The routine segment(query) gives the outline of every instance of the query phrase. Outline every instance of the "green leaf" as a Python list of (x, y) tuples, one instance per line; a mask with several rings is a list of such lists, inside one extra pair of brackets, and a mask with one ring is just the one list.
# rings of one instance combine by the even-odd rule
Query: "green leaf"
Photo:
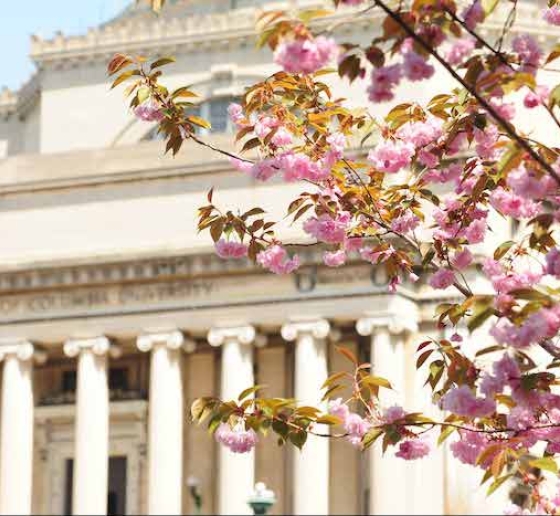
[(131, 77), (136, 75), (140, 75), (140, 72), (137, 70), (129, 70), (125, 72), (124, 72), (116, 78), (111, 87), (111, 89), (122, 83)]
[(486, 16), (490, 15), (495, 9), (497, 6), (500, 0), (482, 0), (482, 5), (485, 15)]
[(533, 460), (529, 464), (533, 467), (548, 471), (558, 475), (558, 471), (559, 473), (558, 465), (555, 460), (551, 457), (545, 457)]
[(328, 414), (321, 416), (316, 419), (316, 422), (320, 424), (334, 425), (338, 425), (342, 423), (342, 420), (338, 417), (337, 417), (333, 415)]
[(362, 440), (362, 444), (364, 448), (365, 449), (372, 445), (383, 433), (383, 429), (379, 428), (374, 428), (366, 433), (363, 438)]
[(361, 383), (364, 383), (368, 385), (374, 385), (379, 387), (383, 387), (388, 389), (392, 389), (392, 387), (390, 383), (387, 379), (380, 377), (368, 375), (361, 379)]
[(291, 432), (289, 435), (289, 439), (291, 443), (301, 450), (303, 447), (307, 439), (307, 432), (306, 432), (302, 430), (298, 430), (298, 431)]
[(185, 97), (188, 98), (196, 97), (200, 96), (191, 91), (190, 91), (188, 87), (181, 87), (177, 89), (171, 94), (172, 99), (173, 98)]
[(193, 124), (203, 128), (209, 129), (211, 128), (211, 124), (207, 121), (202, 118), (195, 115), (189, 115), (185, 118), (187, 118), (187, 120)]
[(511, 248), (516, 243), (513, 241), (508, 241), (503, 243), (498, 247), (496, 249), (494, 252), (494, 260), (500, 260)]
[(493, 493), (507, 480), (514, 475), (510, 474), (501, 477), (495, 480), (489, 487), (487, 492), (487, 496), (489, 496)]
[(168, 64), (174, 63), (176, 61), (174, 57), (165, 57), (158, 59), (151, 64), (150, 66), (150, 70), (153, 70), (159, 67), (164, 66)]
[(551, 92), (549, 98), (549, 105), (552, 109), (553, 108), (558, 105), (560, 105), (560, 85), (559, 83)]
[(456, 428), (452, 426), (448, 426), (443, 428), (442, 429), (440, 435), (437, 442), (438, 446), (442, 444), (456, 429)]
[(242, 391), (238, 398), (239, 403), (240, 402), (247, 398), (251, 395), (254, 394), (266, 386), (262, 385), (256, 385)]

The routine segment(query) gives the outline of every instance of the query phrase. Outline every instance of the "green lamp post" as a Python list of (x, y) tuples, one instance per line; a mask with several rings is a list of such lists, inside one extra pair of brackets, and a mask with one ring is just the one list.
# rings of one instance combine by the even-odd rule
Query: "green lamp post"
[(267, 488), (263, 482), (257, 482), (248, 501), (248, 503), (255, 515), (266, 515), (271, 507), (273, 506), (276, 501), (275, 495), (273, 491)]

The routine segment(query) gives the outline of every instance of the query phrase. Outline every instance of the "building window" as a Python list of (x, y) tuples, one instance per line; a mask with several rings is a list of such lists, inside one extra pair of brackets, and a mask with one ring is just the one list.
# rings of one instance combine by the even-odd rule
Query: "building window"
[[(108, 381), (110, 390), (121, 391), (127, 391), (129, 388), (128, 368), (110, 368)], [(77, 381), (77, 375), (76, 370), (69, 370), (67, 371), (63, 371), (62, 376), (62, 382), (61, 391), (64, 393), (73, 393), (76, 391)]]
[[(209, 133), (216, 134), (233, 133), (235, 129), (228, 115), (228, 107), (231, 103), (240, 101), (238, 98), (231, 96), (216, 97), (201, 103), (198, 106), (189, 108), (187, 114), (197, 116), (209, 121), (212, 129), (208, 130), (196, 127), (196, 134), (205, 134)], [(144, 141), (157, 141), (166, 139), (163, 133), (158, 133), (158, 126), (154, 126), (142, 139)]]
[(62, 393), (72, 393), (76, 391), (77, 379), (77, 374), (75, 370), (70, 370), (68, 371), (63, 371), (62, 376), (62, 384), (61, 389)]
[(109, 389), (112, 391), (126, 391), (129, 389), (128, 372), (128, 368), (111, 368), (109, 374)]

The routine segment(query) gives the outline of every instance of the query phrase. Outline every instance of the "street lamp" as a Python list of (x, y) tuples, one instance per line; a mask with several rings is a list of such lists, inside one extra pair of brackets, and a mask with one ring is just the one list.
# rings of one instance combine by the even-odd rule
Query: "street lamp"
[(263, 482), (256, 483), (253, 491), (248, 501), (248, 503), (255, 515), (266, 515), (268, 511), (276, 501), (275, 495), (273, 491), (267, 488)]
[(198, 478), (192, 475), (190, 475), (187, 479), (186, 483), (189, 488), (189, 492), (193, 500), (195, 508), (195, 514), (200, 516), (202, 505), (202, 498), (200, 490), (200, 482)]

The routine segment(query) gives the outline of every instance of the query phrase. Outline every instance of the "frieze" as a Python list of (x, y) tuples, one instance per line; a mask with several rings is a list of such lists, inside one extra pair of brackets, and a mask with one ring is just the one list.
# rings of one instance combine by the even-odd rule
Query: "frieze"
[(129, 310), (146, 310), (155, 312), (168, 308), (187, 307), (228, 303), (292, 298), (296, 299), (316, 295), (328, 295), (333, 293), (361, 291), (372, 292), (384, 289), (372, 281), (372, 267), (367, 264), (354, 264), (342, 269), (330, 269), (313, 264), (304, 265), (297, 275), (279, 276), (267, 273), (247, 262), (232, 266), (212, 256), (200, 257), (180, 257), (133, 263), (98, 266), (93, 265), (48, 271), (31, 271), (12, 275), (6, 274), (0, 276), (0, 323), (57, 316), (76, 317), (98, 313), (125, 313)]

